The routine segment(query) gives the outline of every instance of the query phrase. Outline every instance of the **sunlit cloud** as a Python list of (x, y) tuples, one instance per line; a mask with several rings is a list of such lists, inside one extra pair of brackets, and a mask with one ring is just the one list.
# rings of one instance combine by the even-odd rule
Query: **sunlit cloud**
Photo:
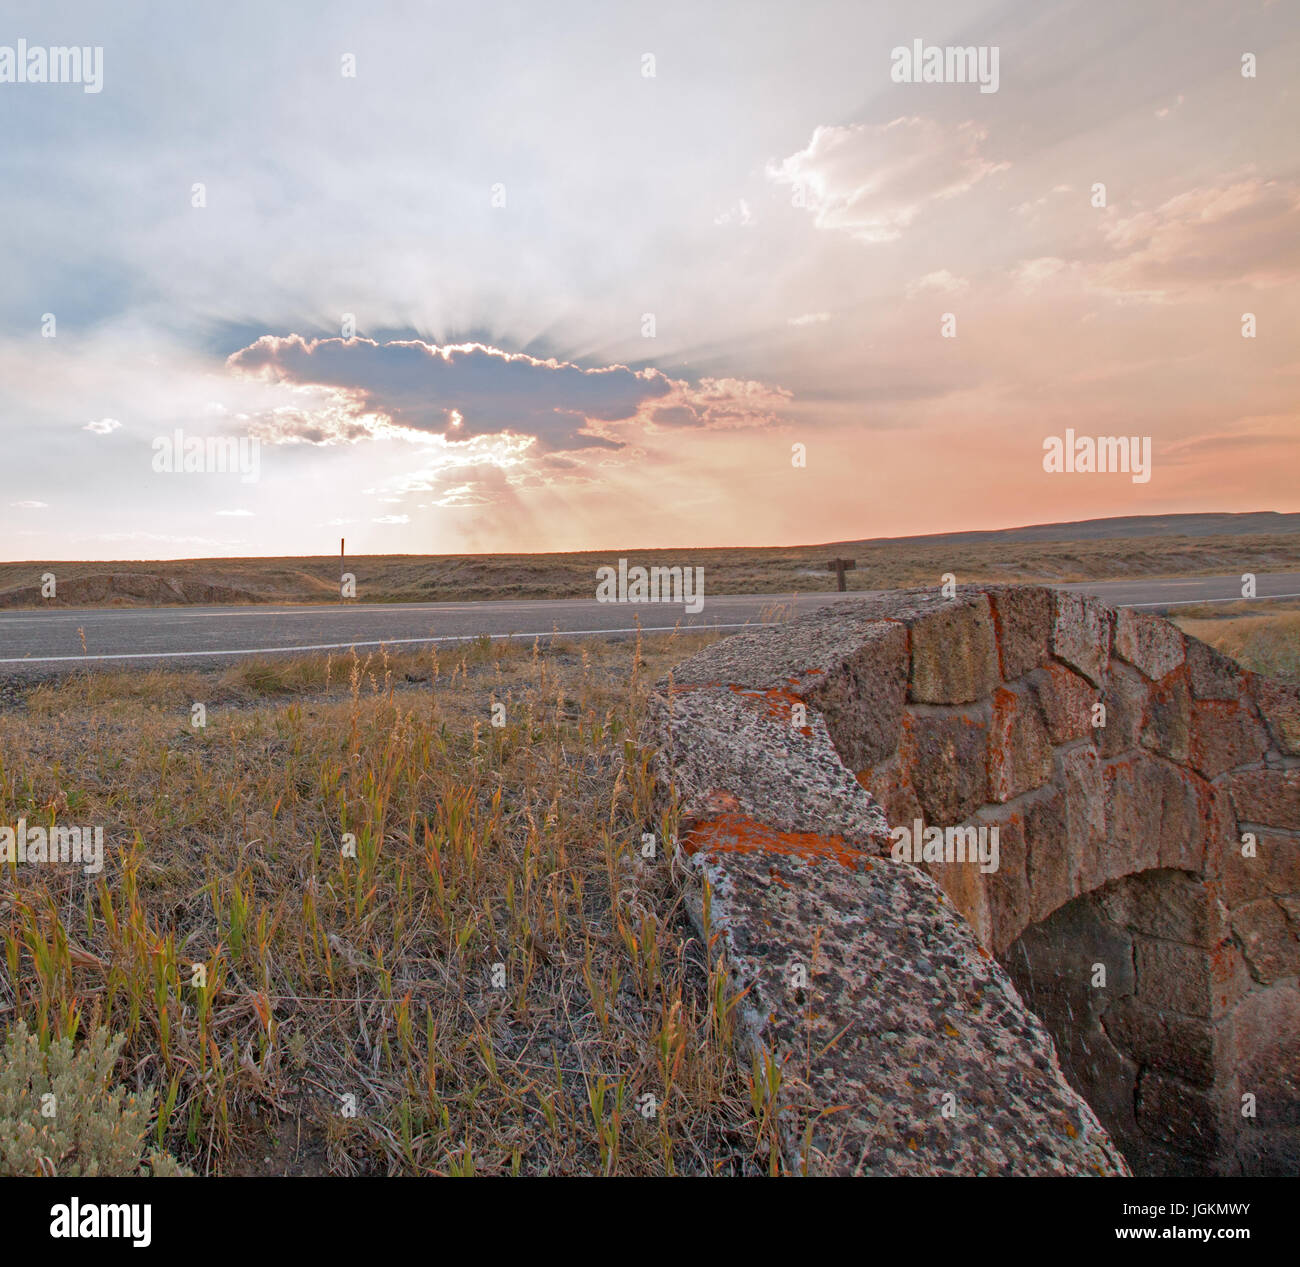
[(806, 206), (817, 228), (844, 232), (863, 242), (875, 244), (896, 240), (934, 204), (963, 194), (988, 177), (1009, 167), (1009, 162), (990, 159), (984, 153), (987, 131), (971, 122), (952, 127), (922, 116), (901, 117), (882, 125), (818, 126), (806, 148), (767, 168), (769, 180), (792, 189), (797, 205)]

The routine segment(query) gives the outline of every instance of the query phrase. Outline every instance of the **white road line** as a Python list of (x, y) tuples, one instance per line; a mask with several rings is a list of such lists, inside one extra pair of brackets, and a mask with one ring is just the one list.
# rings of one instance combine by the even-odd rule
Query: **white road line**
[[(327, 644), (314, 644), (302, 646), (160, 652), (114, 653), (94, 655), (0, 658), (0, 665), (34, 665), (54, 663), (215, 657), (278, 654), (327, 650), (347, 650), (351, 648), (475, 641), (484, 634), (458, 634), (412, 638), (395, 638)], [(734, 624), (651, 626), (585, 630), (554, 630), (488, 635), (491, 641), (533, 638), (555, 638), (620, 634), (703, 631), (754, 628), (754, 621)]]
[[(519, 603), (502, 600), (484, 600), (478, 603), (425, 605), (400, 603), (349, 605), (322, 603), (287, 609), (279, 609), (252, 604), (241, 608), (209, 607), (196, 611), (173, 607), (153, 608), (72, 608), (24, 609), (9, 615), (0, 614), (0, 624), (19, 623), (24, 620), (41, 622), (57, 614), (69, 620), (105, 616), (115, 619), (152, 617), (162, 610), (171, 619), (204, 619), (216, 612), (222, 619), (305, 616), (326, 616), (332, 619), (344, 614), (356, 617), (395, 612), (449, 615), (487, 611), (492, 614), (535, 611), (539, 606), (557, 610), (593, 604), (598, 601), (589, 597), (553, 600), (529, 600)], [(856, 596), (866, 597), (887, 591), (852, 591), (843, 595), (812, 592), (807, 594), (719, 595), (709, 598), (712, 603), (736, 603), (760, 606), (772, 602), (833, 601)]]
[(1300, 598), (1300, 593), (1288, 593), (1290, 594), (1258, 595), (1252, 599), (1248, 599), (1237, 596), (1221, 598), (1170, 600), (1159, 602), (1133, 603), (1116, 604), (1117, 606), (1136, 607), (1168, 607), (1184, 605), (1197, 605), (1213, 603), (1246, 602), (1255, 602), (1279, 599)]

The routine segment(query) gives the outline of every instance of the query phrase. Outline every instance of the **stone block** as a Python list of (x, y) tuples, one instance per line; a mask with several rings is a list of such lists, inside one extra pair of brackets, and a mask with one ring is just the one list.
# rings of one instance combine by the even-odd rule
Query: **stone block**
[(909, 668), (908, 633), (903, 623), (882, 621), (864, 628), (857, 646), (846, 659), (822, 675), (820, 682), (805, 691), (807, 702), (822, 713), (833, 742), (848, 768), (856, 770), (876, 765), (892, 756), (898, 748), (906, 697)]
[(911, 783), (909, 769), (900, 753), (886, 761), (856, 774), (857, 780), (881, 808), (889, 825), (910, 823), (923, 813)]
[(1142, 1129), (1156, 1139), (1186, 1152), (1211, 1157), (1231, 1147), (1235, 1125), (1228, 1100), (1223, 1092), (1193, 1086), (1167, 1074), (1147, 1069), (1139, 1074), (1137, 1097), (1137, 1118)]
[(1244, 684), (1245, 676), (1240, 665), (1222, 653), (1195, 638), (1187, 637), (1185, 641), (1185, 656), (1190, 684), (1194, 698), (1228, 700), (1239, 698)]
[(1249, 1130), (1289, 1129), (1300, 1133), (1300, 989), (1292, 982), (1254, 991), (1239, 1003), (1231, 1018), (1234, 1055), (1232, 1062), (1239, 1091), (1252, 1093), (1256, 1098), (1256, 1117)]
[(1094, 740), (1099, 752), (1105, 757), (1115, 757), (1131, 751), (1139, 746), (1147, 711), (1148, 687), (1139, 674), (1128, 666), (1117, 663), (1103, 683), (1100, 699), (1105, 708), (1104, 725), (1093, 730)]
[(1100, 686), (1110, 658), (1113, 612), (1092, 596), (1057, 590), (1054, 594), (1056, 614), (1054, 623), (1052, 648), (1056, 657), (1080, 673), (1095, 685)]
[(1032, 691), (1002, 687), (993, 693), (988, 749), (988, 777), (989, 799), (994, 802), (1006, 802), (1047, 782), (1053, 773), (1053, 752), (1037, 702)]
[(1270, 984), (1300, 975), (1300, 940), (1297, 925), (1277, 899), (1266, 898), (1235, 908), (1232, 913), (1232, 928), (1253, 977), (1262, 983)]
[(1093, 707), (1101, 698), (1099, 689), (1063, 664), (1051, 662), (1034, 671), (1028, 680), (1037, 696), (1051, 742), (1058, 745), (1092, 736)]
[(1085, 893), (1100, 887), (1107, 879), (1105, 860), (1107, 835), (1105, 791), (1100, 760), (1094, 748), (1089, 744), (1058, 753), (1056, 781), (1065, 796), (1066, 827), (1071, 873), (1071, 886), (1074, 892)]
[(1254, 676), (1251, 681), (1251, 691), (1275, 744), (1281, 752), (1293, 756), (1300, 756), (1300, 683)]
[(1216, 1019), (1228, 1012), (1251, 987), (1251, 976), (1241, 952), (1228, 942), (1212, 950), (1135, 934), (1134, 945), (1137, 974), (1137, 999), (1143, 1004), (1157, 1011), (1170, 1011), (1205, 1019)]
[(1228, 912), (1213, 890), (1199, 880), (1183, 872), (1161, 869), (1131, 876), (1104, 890), (1097, 897), (1108, 918), (1133, 932), (1210, 949), (1217, 947), (1229, 934)]
[(1169, 621), (1131, 608), (1119, 608), (1116, 614), (1114, 638), (1114, 654), (1132, 665), (1151, 681), (1159, 681), (1184, 663), (1184, 642), (1182, 632)]
[(1189, 752), (1191, 694), (1185, 678), (1181, 676), (1167, 678), (1150, 688), (1141, 737), (1142, 745), (1148, 749), (1179, 763), (1186, 763)]
[(999, 849), (999, 864), (997, 870), (984, 876), (983, 882), (986, 895), (989, 920), (988, 944), (995, 954), (1001, 955), (1034, 919), (1027, 870), (1028, 856), (1022, 816), (1018, 812), (982, 810), (975, 821), (998, 829)]
[(998, 682), (996, 642), (991, 612), (987, 598), (981, 595), (976, 598), (957, 600), (919, 617), (911, 627), (911, 669), (910, 698), (915, 702), (940, 705), (968, 704), (986, 697)]
[(1232, 1030), (1226, 1019), (1213, 1023), (1208, 1020), (1153, 1010), (1130, 996), (1121, 998), (1104, 1014), (1104, 1026), (1112, 1041), (1139, 1065), (1162, 1071), (1195, 1087), (1208, 1088), (1232, 1069)]
[(1253, 857), (1243, 854), (1243, 843), (1238, 839), (1228, 842), (1214, 854), (1216, 875), (1214, 882), (1227, 906), (1232, 909), (1266, 896), (1284, 896), (1300, 892), (1300, 836), (1262, 830), (1251, 834), (1255, 836)]
[(1107, 836), (1102, 863), (1106, 879), (1114, 879), (1158, 865), (1160, 838), (1165, 828), (1161, 816), (1161, 804), (1168, 789), (1170, 774), (1160, 763), (1140, 754), (1107, 762), (1102, 768)]
[(1243, 823), (1259, 824), (1289, 830), (1300, 830), (1300, 769), (1268, 769), (1240, 771), (1228, 775), (1227, 780), (1237, 818)]
[(1268, 746), (1267, 734), (1251, 712), (1236, 701), (1212, 700), (1191, 700), (1188, 762), (1207, 778), (1212, 779), (1236, 767), (1259, 762)]
[(1054, 617), (1054, 604), (1051, 590), (1039, 587), (1006, 587), (988, 591), (996, 631), (1001, 675), (1007, 682), (1024, 676), (1045, 662), (1050, 655)]
[(915, 713), (908, 718), (909, 742), (912, 755), (911, 779), (927, 825), (948, 826), (963, 822), (988, 800), (986, 760), (987, 725), (977, 713), (949, 714)]
[(1106, 808), (1107, 837), (1104, 864), (1107, 880), (1164, 865), (1198, 869), (1202, 861), (1207, 829), (1202, 817), (1202, 802), (1193, 778), (1167, 762), (1141, 753), (1106, 763), (1103, 768)]
[(1236, 825), (1227, 794), (1189, 770), (1163, 764), (1165, 773), (1164, 785), (1165, 797), (1161, 807), (1166, 821), (1160, 837), (1157, 858), (1161, 867), (1201, 873), (1208, 853), (1221, 847), (1222, 841), (1235, 839)]
[(1033, 920), (1041, 920), (1063, 905), (1074, 895), (1064, 792), (1050, 786), (1032, 795), (1022, 803), (1025, 837), (1028, 857), (1027, 868)]

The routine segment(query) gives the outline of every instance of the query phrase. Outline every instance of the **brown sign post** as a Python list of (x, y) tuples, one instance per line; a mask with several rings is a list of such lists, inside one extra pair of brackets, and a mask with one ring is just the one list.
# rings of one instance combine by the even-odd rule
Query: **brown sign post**
[(827, 569), (836, 573), (839, 592), (846, 592), (845, 571), (857, 569), (854, 559), (836, 558), (827, 562)]

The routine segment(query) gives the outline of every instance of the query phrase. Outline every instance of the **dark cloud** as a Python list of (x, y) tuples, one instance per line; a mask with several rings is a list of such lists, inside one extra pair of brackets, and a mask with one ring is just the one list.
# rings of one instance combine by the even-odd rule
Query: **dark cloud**
[(294, 336), (264, 336), (229, 357), (228, 365), (244, 373), (263, 374), (291, 384), (330, 388), (346, 394), (355, 404), (356, 414), (380, 414), (396, 425), (457, 440), (505, 432), (535, 436), (541, 450), (574, 450), (593, 447), (620, 448), (622, 442), (591, 432), (591, 424), (620, 422), (636, 417), (646, 403), (670, 395), (677, 385), (656, 369), (635, 371), (620, 365), (588, 370), (569, 363), (509, 353), (479, 343), (436, 347), (417, 340), (382, 343), (360, 338), (311, 340)]

